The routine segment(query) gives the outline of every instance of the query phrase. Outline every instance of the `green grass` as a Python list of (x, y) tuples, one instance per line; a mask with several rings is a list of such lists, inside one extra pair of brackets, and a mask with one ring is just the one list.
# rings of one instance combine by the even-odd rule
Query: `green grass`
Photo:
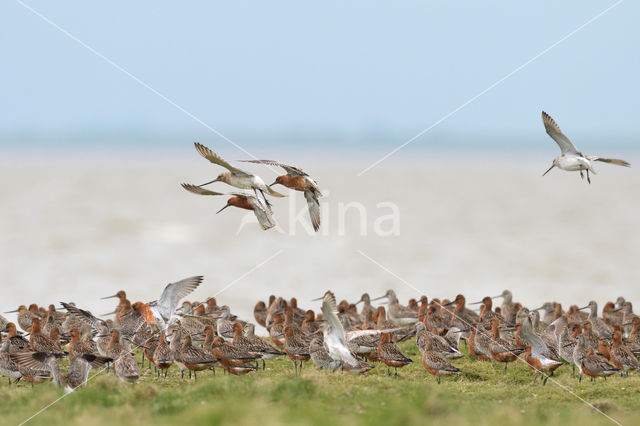
[[(181, 379), (177, 369), (172, 368), (166, 380), (155, 378), (152, 370), (144, 369), (142, 378), (135, 384), (123, 384), (110, 373), (103, 372), (89, 382), (88, 386), (65, 397), (29, 422), (35, 425), (76, 424), (88, 425), (101, 424), (216, 424), (263, 425), (287, 423), (302, 424), (404, 424), (411, 423), (489, 425), (504, 423), (511, 424), (611, 424), (611, 421), (550, 380), (545, 387), (531, 384), (533, 372), (521, 362), (511, 363), (505, 376), (501, 364), (476, 362), (467, 356), (453, 363), (464, 372), (459, 377), (443, 378), (441, 386), (423, 369), (417, 349), (413, 343), (404, 343), (401, 348), (416, 362), (400, 370), (400, 378), (386, 377), (386, 366), (379, 364), (364, 376), (316, 371), (311, 363), (306, 363), (301, 378), (294, 377), (292, 362), (282, 359), (267, 362), (267, 370), (240, 377), (223, 375), (221, 370), (199, 374), (197, 382)], [(593, 383), (583, 380), (582, 384), (572, 377), (570, 366), (562, 366), (553, 378), (573, 392), (622, 424), (640, 424), (640, 378), (634, 375), (624, 378), (616, 376)], [(65, 394), (50, 383), (39, 384), (32, 390), (29, 384), (8, 385), (5, 380), (0, 387), (0, 416), (2, 424), (18, 424)]]

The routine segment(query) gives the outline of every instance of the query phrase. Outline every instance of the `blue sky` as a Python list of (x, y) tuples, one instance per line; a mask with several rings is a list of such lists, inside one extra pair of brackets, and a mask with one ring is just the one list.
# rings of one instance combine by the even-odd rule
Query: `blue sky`
[[(231, 139), (294, 137), (311, 140), (319, 135), (334, 135), (363, 144), (370, 138), (391, 146), (421, 131), (610, 6), (615, 1), (512, 2), (508, 1), (408, 2), (222, 2), (50, 2), (30, 0), (25, 3)], [(17, 2), (10, 0), (0, 3), (0, 49), (3, 59), (0, 105), (0, 140), (4, 144), (29, 143), (33, 140), (87, 139), (140, 137), (142, 141), (160, 137), (216, 140), (209, 130), (39, 18)], [(547, 110), (573, 139), (607, 135), (618, 143), (631, 143), (640, 133), (640, 61), (638, 57), (640, 2), (625, 1), (439, 125), (430, 134), (469, 137), (479, 134), (488, 139), (519, 135), (528, 143), (539, 143), (541, 109)]]

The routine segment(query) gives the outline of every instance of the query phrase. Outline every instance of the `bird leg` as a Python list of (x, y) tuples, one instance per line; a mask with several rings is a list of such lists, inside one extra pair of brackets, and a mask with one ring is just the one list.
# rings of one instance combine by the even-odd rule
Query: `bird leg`
[(580, 169), (580, 175), (583, 180), (584, 180), (584, 174), (582, 169)]
[(263, 367), (263, 371), (265, 370), (266, 366), (265, 360), (263, 358), (262, 361)]
[(508, 373), (507, 372), (507, 369), (508, 363), (505, 362), (504, 370), (504, 374)]
[(440, 384), (441, 383), (441, 379), (440, 376), (437, 376), (437, 383)]
[[(260, 193), (262, 194), (262, 198), (263, 198), (265, 202), (267, 207), (271, 208), (272, 207), (271, 203), (267, 200), (266, 196), (263, 191), (264, 190), (260, 189)], [(256, 197), (257, 199), (257, 195), (256, 193)], [(255, 189), (254, 190), (255, 192)]]
[(590, 179), (589, 170), (586, 170), (586, 172), (587, 180), (589, 184), (591, 183)]
[(575, 365), (576, 364), (572, 363), (572, 377), (575, 377)]
[(549, 378), (549, 376), (545, 376), (544, 380), (543, 381), (543, 386), (545, 386), (547, 381)]
[(532, 382), (532, 385), (535, 384), (537, 377), (538, 372), (536, 371), (535, 370), (534, 377), (534, 378)]

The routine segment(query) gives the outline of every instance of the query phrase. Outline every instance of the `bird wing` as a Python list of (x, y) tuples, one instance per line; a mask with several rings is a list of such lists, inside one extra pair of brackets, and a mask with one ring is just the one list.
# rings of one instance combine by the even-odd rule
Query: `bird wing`
[(618, 159), (604, 158), (596, 156), (587, 156), (588, 159), (592, 161), (598, 161), (607, 163), (626, 167), (630, 167), (630, 163), (624, 160)]
[(344, 340), (340, 341), (340, 339), (334, 332), (333, 336), (328, 337), (325, 341), (325, 345), (331, 345), (332, 351), (329, 351), (330, 355), (333, 351), (340, 359), (342, 361), (355, 368), (358, 364), (357, 360), (352, 354), (346, 346)]
[(201, 195), (226, 195), (223, 193), (213, 191), (197, 186), (190, 184), (182, 183), (181, 186), (186, 190), (193, 193)]
[(45, 352), (23, 352), (21, 353), (14, 353), (10, 354), (10, 358), (16, 363), (21, 366), (38, 370), (49, 370), (46, 364), (48, 359), (56, 356)]
[(345, 333), (344, 328), (342, 324), (337, 315), (337, 306), (334, 294), (330, 291), (327, 291), (324, 296), (321, 310), (322, 310), (324, 318), (328, 323), (331, 329), (344, 345), (345, 341)]
[(195, 142), (194, 145), (199, 154), (208, 160), (213, 163), (221, 166), (227, 169), (232, 173), (237, 176), (250, 176), (252, 175), (240, 169), (234, 167), (224, 160), (218, 155), (205, 146), (199, 143)]
[(382, 346), (383, 357), (389, 359), (389, 360), (403, 362), (410, 361), (410, 359), (406, 357), (396, 345), (392, 343), (387, 343)]
[(402, 328), (385, 328), (387, 329), (371, 330), (352, 330), (345, 333), (348, 342), (349, 341), (364, 336), (378, 335), (382, 333), (394, 333), (398, 331), (402, 330)]
[(92, 327), (96, 331), (101, 332), (101, 327), (106, 326), (106, 322), (92, 315), (89, 311), (77, 308), (77, 307), (68, 303), (62, 302), (61, 301), (61, 305), (66, 309), (69, 314)]
[(260, 164), (277, 166), (281, 167), (290, 175), (294, 177), (299, 176), (308, 176), (308, 174), (301, 169), (296, 167), (284, 164), (276, 161), (270, 160), (241, 160), (239, 161)]
[(314, 191), (309, 190), (305, 190), (304, 195), (307, 201), (309, 213), (314, 230), (318, 231), (320, 224), (320, 210), (319, 201)]
[(547, 113), (543, 111), (542, 114), (542, 120), (545, 127), (546, 131), (551, 138), (557, 143), (560, 148), (562, 153), (578, 153), (577, 148), (573, 144), (568, 137), (565, 136), (561, 130), (558, 125)]
[(548, 356), (548, 348), (544, 341), (539, 336), (534, 333), (530, 317), (526, 317), (522, 323), (522, 327), (521, 336), (523, 340), (531, 346), (531, 352), (532, 356), (538, 358), (544, 356)]
[(271, 209), (263, 204), (260, 200), (252, 196), (248, 197), (244, 197), (250, 199), (252, 204), (254, 213), (263, 230), (267, 230), (273, 228), (276, 224)]
[(158, 310), (164, 319), (167, 320), (171, 317), (180, 300), (185, 297), (197, 288), (203, 279), (203, 276), (193, 276), (174, 283), (171, 283), (166, 286), (160, 298), (157, 303)]
[(94, 369), (98, 369), (104, 366), (104, 364), (113, 360), (112, 358), (99, 356), (91, 354), (83, 354), (79, 356), (87, 361), (93, 370)]

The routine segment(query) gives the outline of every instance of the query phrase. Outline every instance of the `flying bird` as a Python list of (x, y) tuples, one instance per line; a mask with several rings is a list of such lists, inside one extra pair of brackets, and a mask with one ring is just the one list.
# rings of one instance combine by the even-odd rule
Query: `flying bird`
[(318, 186), (317, 182), (310, 178), (308, 174), (299, 168), (281, 163), (276, 161), (268, 160), (241, 160), (245, 162), (283, 167), (283, 169), (288, 173), (277, 177), (274, 183), (268, 186), (280, 184), (294, 190), (303, 192), (308, 205), (308, 208), (312, 224), (315, 231), (318, 231), (320, 224), (320, 208), (318, 198), (322, 196)]
[(265, 192), (276, 197), (284, 197), (284, 195), (275, 191), (265, 184), (263, 180), (258, 176), (244, 171), (232, 166), (218, 155), (202, 144), (195, 142), (194, 145), (199, 154), (211, 162), (226, 168), (229, 172), (221, 173), (216, 179), (198, 186), (204, 186), (216, 182), (223, 182), (240, 189), (252, 189), (257, 197), (259, 190), (266, 205), (270, 206), (270, 202), (266, 199)]
[(584, 178), (583, 171), (586, 171), (587, 181), (591, 184), (589, 173), (597, 174), (593, 168), (593, 162), (598, 161), (617, 165), (621, 166), (630, 167), (629, 163), (623, 160), (617, 159), (605, 158), (597, 156), (585, 156), (580, 152), (577, 149), (567, 136), (565, 136), (555, 121), (544, 111), (542, 113), (542, 120), (548, 135), (557, 143), (561, 150), (561, 155), (554, 159), (551, 166), (543, 175), (544, 177), (552, 168), (557, 167), (566, 171), (579, 171), (582, 178)]
[(276, 225), (271, 209), (256, 197), (248, 194), (238, 193), (231, 193), (227, 194), (208, 190), (195, 185), (182, 183), (181, 186), (188, 191), (200, 195), (232, 195), (232, 197), (228, 199), (227, 204), (216, 213), (219, 213), (227, 207), (232, 206), (253, 211), (262, 228), (265, 230), (272, 228)]

